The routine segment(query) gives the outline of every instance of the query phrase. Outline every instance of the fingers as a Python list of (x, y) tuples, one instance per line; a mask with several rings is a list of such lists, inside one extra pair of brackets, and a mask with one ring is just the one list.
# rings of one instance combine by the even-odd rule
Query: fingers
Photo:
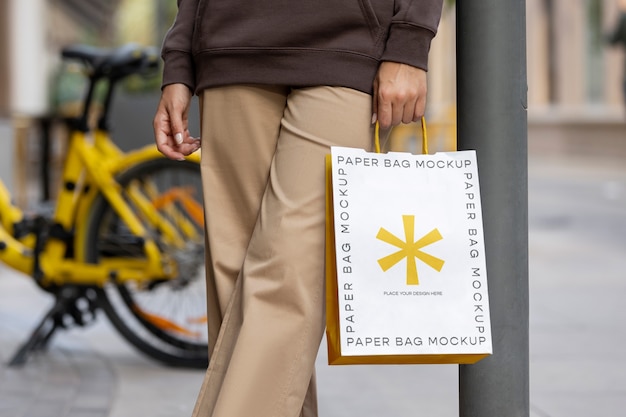
[(190, 136), (187, 130), (183, 135), (181, 132), (182, 140), (179, 144), (176, 139), (176, 135), (171, 133), (172, 131), (169, 122), (166, 121), (160, 124), (155, 122), (155, 139), (156, 145), (160, 152), (169, 159), (178, 160), (184, 160), (185, 157), (197, 151), (200, 147), (200, 138), (195, 138)]
[(374, 85), (373, 107), (374, 121), (378, 120), (382, 128), (388, 128), (403, 123), (410, 123), (418, 120), (424, 115), (426, 100), (426, 74), (424, 70), (403, 64), (391, 62), (383, 62), (380, 67)]
[(187, 128), (188, 122), (187, 116), (191, 98), (191, 93), (185, 85), (179, 84), (174, 84), (164, 87), (161, 97), (153, 122), (156, 146), (163, 155), (171, 159), (178, 160), (182, 160), (188, 155), (198, 150), (200, 146), (200, 140), (191, 136)]
[(425, 108), (425, 101), (424, 97), (411, 92), (407, 94), (403, 93), (398, 93), (383, 90), (379, 93), (379, 97), (377, 107), (377, 117), (381, 127), (386, 128), (397, 125), (401, 123), (410, 123), (418, 120), (423, 116)]

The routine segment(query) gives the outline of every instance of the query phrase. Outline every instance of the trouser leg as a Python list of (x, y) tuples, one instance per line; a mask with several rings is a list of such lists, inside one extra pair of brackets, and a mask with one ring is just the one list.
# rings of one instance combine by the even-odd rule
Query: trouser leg
[(317, 388), (315, 370), (313, 370), (312, 376), (308, 385), (307, 391), (303, 402), (299, 417), (317, 417), (318, 415)]
[[(232, 86), (205, 90), (200, 98), (202, 143), (202, 172), (206, 233), (206, 273), (210, 363), (194, 412), (194, 416), (210, 416), (236, 339), (241, 319), (241, 284), (237, 281), (252, 232), (258, 216), (261, 200), (267, 181), (286, 101), (287, 89), (283, 87)], [(225, 331), (219, 332), (223, 324)], [(215, 350), (216, 342), (220, 347)]]
[(206, 232), (207, 282), (209, 298), (209, 308), (215, 309), (209, 317), (210, 339), (211, 346), (215, 343), (220, 326), (233, 292), (258, 215), (262, 196), (266, 187), (288, 91), (285, 87), (232, 86), (206, 90), (201, 96), (202, 128), (202, 178), (203, 182)]
[[(228, 357), (216, 372), (223, 372), (223, 378), (212, 401), (202, 400), (207, 395), (201, 393), (196, 415), (218, 417), (290, 417), (315, 415), (316, 411), (313, 404), (314, 384), (311, 383), (316, 355), (324, 328), (323, 294), (324, 280), (324, 158), (331, 144), (367, 148), (371, 147), (370, 100), (368, 95), (344, 88), (318, 87), (294, 90), (289, 94), (276, 144), (267, 185), (236, 285), (241, 287), (241, 292), (235, 289), (231, 302), (238, 297), (237, 308), (227, 308), (214, 354)], [(203, 156), (211, 148), (203, 138)], [(238, 315), (237, 320), (226, 320), (229, 314)], [(216, 262), (216, 254), (211, 252), (212, 262)], [(220, 287), (215, 291), (220, 299)]]

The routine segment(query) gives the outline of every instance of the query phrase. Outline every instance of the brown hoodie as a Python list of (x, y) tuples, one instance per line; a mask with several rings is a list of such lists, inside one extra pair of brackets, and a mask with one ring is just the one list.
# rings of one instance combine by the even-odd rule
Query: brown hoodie
[(183, 83), (196, 92), (208, 87), (236, 84), (251, 83), (299, 86), (327, 85), (348, 87), (371, 93), (373, 81), (380, 61), (394, 61), (426, 69), (430, 44), (436, 32), (441, 14), (442, 0), (178, 0), (178, 15), (163, 44), (164, 74), (163, 84)]

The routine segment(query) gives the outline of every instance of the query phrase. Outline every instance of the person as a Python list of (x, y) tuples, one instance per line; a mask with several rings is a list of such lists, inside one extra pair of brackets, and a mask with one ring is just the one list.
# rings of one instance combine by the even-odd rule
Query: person
[[(611, 45), (616, 46), (620, 45), (622, 48), (626, 48), (626, 0), (619, 0), (618, 5), (619, 13), (619, 17), (615, 26), (612, 31), (608, 36), (608, 41)], [(622, 85), (622, 99), (626, 105), (626, 59), (625, 61), (623, 70)]]
[[(192, 415), (199, 417), (312, 417), (317, 415), (315, 360), (324, 331), (325, 157), (332, 145), (372, 149), (375, 121), (385, 132), (392, 126), (419, 120), (425, 111), (428, 51), (441, 17), (442, 0), (303, 0), (299, 1), (179, 0), (177, 17), (162, 43), (163, 87), (153, 124), (157, 148), (168, 158), (179, 160), (202, 147), (201, 162), (206, 223), (207, 290), (210, 362)], [(201, 140), (192, 136), (188, 129), (189, 106), (193, 94), (199, 95)]]

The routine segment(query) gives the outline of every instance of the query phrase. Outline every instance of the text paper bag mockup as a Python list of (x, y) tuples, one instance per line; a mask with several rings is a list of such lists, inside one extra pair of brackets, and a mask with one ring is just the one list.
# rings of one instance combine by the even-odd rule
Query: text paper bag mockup
[(491, 335), (479, 184), (475, 151), (444, 152), (431, 155), (416, 155), (405, 153), (368, 153), (361, 149), (332, 147), (328, 160), (327, 227), (327, 333), (329, 364), (366, 364), (473, 363), (492, 353)]

